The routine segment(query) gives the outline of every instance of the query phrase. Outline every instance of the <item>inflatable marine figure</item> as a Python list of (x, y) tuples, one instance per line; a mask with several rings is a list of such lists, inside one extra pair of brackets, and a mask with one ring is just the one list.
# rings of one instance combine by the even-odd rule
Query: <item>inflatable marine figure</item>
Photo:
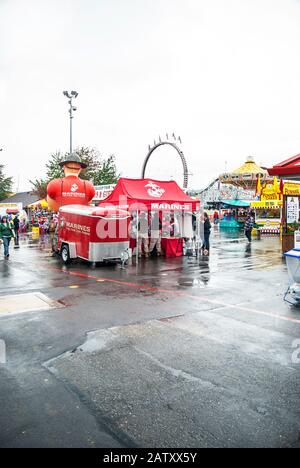
[(67, 156), (65, 160), (60, 163), (64, 170), (65, 177), (63, 178), (52, 180), (47, 187), (47, 199), (49, 207), (54, 211), (58, 211), (61, 206), (78, 204), (83, 205), (88, 205), (95, 195), (95, 188), (91, 182), (79, 178), (79, 175), (82, 169), (86, 169), (87, 165), (81, 161), (80, 157), (75, 153)]

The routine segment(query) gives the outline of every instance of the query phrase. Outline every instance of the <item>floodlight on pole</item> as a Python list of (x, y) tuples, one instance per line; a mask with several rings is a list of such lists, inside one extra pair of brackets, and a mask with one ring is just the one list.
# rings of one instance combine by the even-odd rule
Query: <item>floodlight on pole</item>
[(67, 97), (69, 100), (68, 99), (69, 106), (69, 110), (68, 110), (70, 117), (70, 154), (71, 156), (73, 151), (72, 144), (72, 127), (73, 111), (74, 113), (77, 109), (77, 107), (73, 106), (72, 100), (73, 98), (77, 98), (78, 94), (78, 92), (73, 90), (69, 93), (68, 91), (63, 91), (63, 95)]

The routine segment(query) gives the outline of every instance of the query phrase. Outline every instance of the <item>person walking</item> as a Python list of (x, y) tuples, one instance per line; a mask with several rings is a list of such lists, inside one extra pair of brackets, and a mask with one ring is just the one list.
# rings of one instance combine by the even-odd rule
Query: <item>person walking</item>
[(213, 217), (214, 220), (214, 224), (217, 225), (219, 221), (219, 215), (218, 211), (215, 210)]
[(0, 238), (4, 245), (4, 255), (5, 259), (9, 260), (9, 247), (11, 239), (14, 235), (13, 224), (9, 222), (7, 216), (3, 216), (0, 225)]
[(204, 254), (206, 250), (207, 252), (207, 256), (209, 253), (210, 245), (209, 241), (211, 228), (211, 224), (207, 213), (205, 211), (204, 216), (204, 243), (203, 248)]
[(19, 247), (19, 237), (20, 225), (20, 221), (18, 215), (16, 215), (13, 220), (13, 228), (15, 236), (15, 247)]
[(46, 218), (43, 224), (43, 228), (42, 226), (43, 232), (45, 234), (49, 234), (50, 232), (50, 223), (48, 218)]
[(244, 229), (245, 235), (247, 238), (249, 243), (251, 243), (252, 238), (251, 240), (252, 231), (254, 223), (254, 221), (253, 217), (250, 212), (245, 222)]

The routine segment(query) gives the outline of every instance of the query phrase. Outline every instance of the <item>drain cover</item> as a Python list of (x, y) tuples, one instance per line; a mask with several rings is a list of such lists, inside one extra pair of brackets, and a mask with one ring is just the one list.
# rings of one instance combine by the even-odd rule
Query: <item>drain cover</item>
[(0, 316), (7, 314), (12, 314), (33, 311), (43, 310), (47, 310), (55, 308), (59, 308), (64, 307), (59, 302), (54, 301), (45, 295), (39, 292), (30, 293), (15, 295), (9, 295), (0, 297)]

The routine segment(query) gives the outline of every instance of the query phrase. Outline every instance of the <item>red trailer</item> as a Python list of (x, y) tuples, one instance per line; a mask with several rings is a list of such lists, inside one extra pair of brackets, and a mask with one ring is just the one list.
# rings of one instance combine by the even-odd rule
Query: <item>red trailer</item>
[(58, 227), (54, 244), (54, 250), (60, 254), (64, 263), (70, 263), (72, 259), (79, 258), (92, 262), (115, 261), (128, 259), (129, 255), (129, 238), (128, 227), (130, 220), (130, 215), (128, 211), (115, 207), (97, 207), (77, 205), (67, 205), (60, 208), (59, 212)]

